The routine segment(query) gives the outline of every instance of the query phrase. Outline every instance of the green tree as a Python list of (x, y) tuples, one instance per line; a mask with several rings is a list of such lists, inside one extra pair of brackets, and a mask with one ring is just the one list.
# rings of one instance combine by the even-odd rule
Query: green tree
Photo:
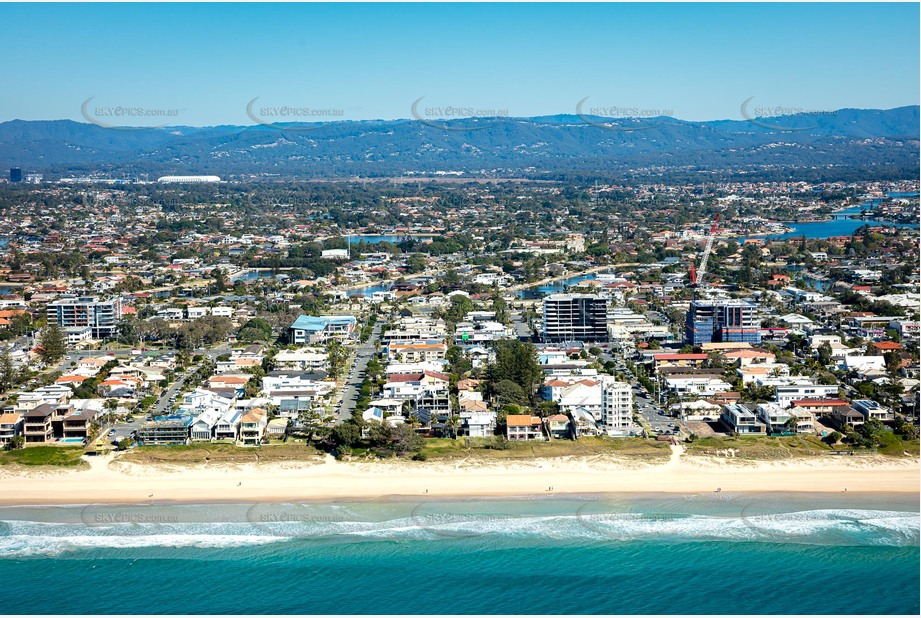
[(348, 352), (340, 341), (331, 338), (327, 345), (327, 359), (330, 373), (334, 378), (338, 378), (341, 374), (345, 366), (348, 356)]
[(40, 350), (39, 355), (43, 362), (50, 365), (63, 357), (66, 349), (66, 345), (63, 332), (59, 325), (55, 322), (51, 322), (43, 329), (39, 339)]
[(226, 275), (223, 268), (215, 268), (212, 272), (212, 276), (215, 282), (214, 286), (217, 293), (223, 292), (227, 284)]
[(2, 353), (0, 353), (0, 393), (6, 392), (14, 386), (16, 381), (16, 371), (12, 359), (8, 350), (4, 349)]
[(325, 439), (330, 435), (331, 431), (330, 425), (334, 419), (332, 415), (319, 408), (314, 406), (306, 410), (303, 410), (298, 413), (298, 420), (300, 424), (301, 431), (306, 435), (308, 442), (312, 442)]
[(449, 361), (448, 369), (450, 373), (459, 377), (471, 369), (471, 363), (467, 358), (465, 353), (461, 347), (453, 345), (447, 349), (445, 357)]
[(526, 398), (532, 398), (543, 377), (543, 371), (537, 359), (537, 352), (533, 343), (514, 340), (501, 340), (496, 345), (496, 353), (495, 362), (488, 367), (486, 374), (491, 394), (495, 394), (496, 385), (505, 380), (509, 380), (521, 387)]
[(864, 446), (876, 446), (879, 442), (881, 433), (884, 431), (884, 425), (878, 420), (874, 419), (870, 419), (856, 428), (856, 433), (863, 438), (865, 442)]
[(497, 383), (494, 387), (494, 393), (499, 405), (512, 404), (524, 404), (526, 400), (526, 394), (520, 385), (511, 380), (505, 379)]
[(819, 363), (824, 367), (828, 366), (831, 363), (833, 350), (829, 342), (825, 341), (817, 349)]
[(392, 429), (391, 435), (391, 446), (393, 450), (398, 456), (402, 456), (412, 452), (420, 452), (424, 447), (424, 441), (408, 424), (401, 424)]
[(237, 333), (238, 340), (246, 342), (272, 341), (272, 326), (265, 320), (261, 318), (253, 318), (245, 323)]
[(413, 254), (408, 258), (407, 263), (407, 272), (411, 274), (422, 272), (425, 270), (426, 263), (424, 257), (419, 254)]
[(350, 422), (346, 422), (334, 427), (331, 433), (331, 436), (336, 445), (341, 446), (350, 447), (360, 441), (360, 428), (356, 425)]

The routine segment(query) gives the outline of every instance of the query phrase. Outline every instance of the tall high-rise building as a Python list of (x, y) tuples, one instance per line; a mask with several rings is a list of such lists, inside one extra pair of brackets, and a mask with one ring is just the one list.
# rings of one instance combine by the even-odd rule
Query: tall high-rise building
[(22, 170), (19, 168), (10, 168), (10, 182), (22, 182)]
[(49, 323), (53, 321), (58, 323), (62, 328), (83, 327), (90, 327), (93, 338), (102, 338), (109, 337), (115, 334), (118, 320), (122, 318), (122, 308), (121, 299), (117, 297), (111, 300), (101, 300), (97, 297), (89, 296), (80, 297), (74, 296), (63, 296), (47, 305), (47, 315)]
[(756, 305), (750, 302), (734, 300), (726, 301), (697, 300), (692, 302), (686, 316), (685, 335), (687, 342), (693, 345), (715, 342), (745, 342), (757, 344), (761, 342), (760, 331), (760, 324), (755, 315)]
[(600, 428), (610, 435), (628, 434), (634, 426), (633, 419), (633, 397), (630, 384), (618, 381), (612, 376), (601, 376), (602, 388), (602, 398)]
[(607, 319), (608, 299), (600, 296), (584, 294), (553, 294), (545, 298), (543, 304), (543, 341), (548, 342), (598, 342), (607, 341)]

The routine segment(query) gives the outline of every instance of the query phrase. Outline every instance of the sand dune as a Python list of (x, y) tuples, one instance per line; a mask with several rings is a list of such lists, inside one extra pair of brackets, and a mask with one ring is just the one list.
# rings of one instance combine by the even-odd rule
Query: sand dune
[(91, 459), (90, 469), (75, 471), (51, 471), (7, 470), (0, 472), (0, 504), (56, 504), (119, 503), (155, 500), (191, 502), (220, 501), (274, 501), (349, 498), (373, 498), (396, 495), (491, 496), (546, 494), (551, 486), (554, 493), (661, 492), (749, 491), (822, 492), (919, 492), (919, 460), (869, 457), (841, 459), (791, 460), (779, 462), (746, 462), (704, 457), (682, 457), (680, 447), (676, 447), (667, 463), (647, 464), (624, 458), (560, 458), (496, 464), (409, 462), (338, 462), (330, 458), (318, 465), (287, 464), (164, 466), (129, 464), (110, 456)]

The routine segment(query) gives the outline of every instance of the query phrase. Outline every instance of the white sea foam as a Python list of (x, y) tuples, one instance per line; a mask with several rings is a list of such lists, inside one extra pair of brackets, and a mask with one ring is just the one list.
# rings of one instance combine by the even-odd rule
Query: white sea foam
[(841, 545), (878, 545), (905, 546), (918, 545), (921, 534), (921, 516), (913, 512), (851, 509), (822, 509), (773, 514), (743, 512), (733, 516), (674, 514), (589, 512), (600, 505), (589, 504), (575, 514), (522, 516), (480, 512), (414, 512), (409, 517), (375, 520), (251, 522), (119, 523), (103, 526), (91, 526), (83, 524), (7, 520), (0, 525), (0, 556), (9, 557), (58, 554), (81, 549), (163, 547), (214, 548), (259, 545), (292, 539), (336, 538), (362, 540), (433, 540), (449, 538), (495, 537), (508, 539), (598, 541), (665, 540), (671, 542), (713, 541), (791, 543)]
[(25, 535), (16, 535), (0, 537), (0, 556), (8, 558), (17, 558), (37, 556), (55, 556), (70, 551), (94, 549), (131, 549), (155, 547), (220, 548), (260, 545), (278, 542), (280, 538), (267, 536), (225, 535), (152, 534), (154, 535), (100, 536), (76, 535), (72, 536), (55, 536), (49, 537)]

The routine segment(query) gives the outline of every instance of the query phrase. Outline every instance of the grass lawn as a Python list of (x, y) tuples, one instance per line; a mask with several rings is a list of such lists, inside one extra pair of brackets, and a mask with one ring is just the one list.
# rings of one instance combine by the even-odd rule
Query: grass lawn
[[(717, 455), (719, 451), (736, 450), (735, 457), (740, 459), (763, 460), (774, 460), (827, 455), (833, 450), (852, 450), (846, 445), (837, 445), (833, 448), (821, 441), (819, 437), (808, 435), (773, 437), (763, 436), (713, 437), (700, 438), (691, 443), (685, 443), (686, 452), (690, 455)], [(903, 457), (906, 450), (910, 455), (919, 456), (919, 440), (904, 441), (891, 432), (882, 432), (881, 446), (877, 451), (879, 455)], [(874, 454), (872, 449), (855, 449), (855, 454)]]
[(826, 455), (833, 449), (815, 436), (800, 435), (776, 437), (760, 436), (719, 437), (709, 437), (699, 438), (691, 443), (685, 443), (686, 452), (690, 455), (718, 455), (718, 451), (735, 450), (734, 457), (741, 459), (766, 460), (773, 460)]
[(0, 452), (0, 465), (8, 465), (15, 464), (27, 466), (82, 467), (87, 465), (80, 459), (84, 452), (83, 447), (37, 446), (31, 446), (19, 450)]
[(890, 456), (904, 456), (905, 452), (917, 457), (919, 454), (919, 440), (904, 440), (891, 431), (885, 431), (881, 433), (880, 447), (878, 449), (879, 454)]
[(583, 437), (575, 441), (567, 440), (555, 440), (551, 442), (513, 442), (508, 444), (509, 448), (504, 450), (486, 448), (487, 444), (495, 443), (491, 438), (470, 438), (470, 447), (466, 446), (463, 438), (457, 440), (447, 439), (426, 439), (424, 453), (428, 459), (441, 460), (474, 458), (488, 460), (530, 459), (543, 457), (588, 456), (612, 454), (619, 454), (640, 457), (644, 459), (657, 459), (666, 460), (670, 455), (670, 449), (666, 443), (640, 438)]
[(303, 442), (290, 441), (286, 443), (268, 444), (258, 448), (236, 446), (232, 444), (210, 443), (196, 443), (186, 446), (146, 446), (133, 448), (120, 457), (125, 461), (136, 463), (200, 464), (209, 462), (226, 463), (273, 462), (321, 462), (323, 454), (315, 448)]

